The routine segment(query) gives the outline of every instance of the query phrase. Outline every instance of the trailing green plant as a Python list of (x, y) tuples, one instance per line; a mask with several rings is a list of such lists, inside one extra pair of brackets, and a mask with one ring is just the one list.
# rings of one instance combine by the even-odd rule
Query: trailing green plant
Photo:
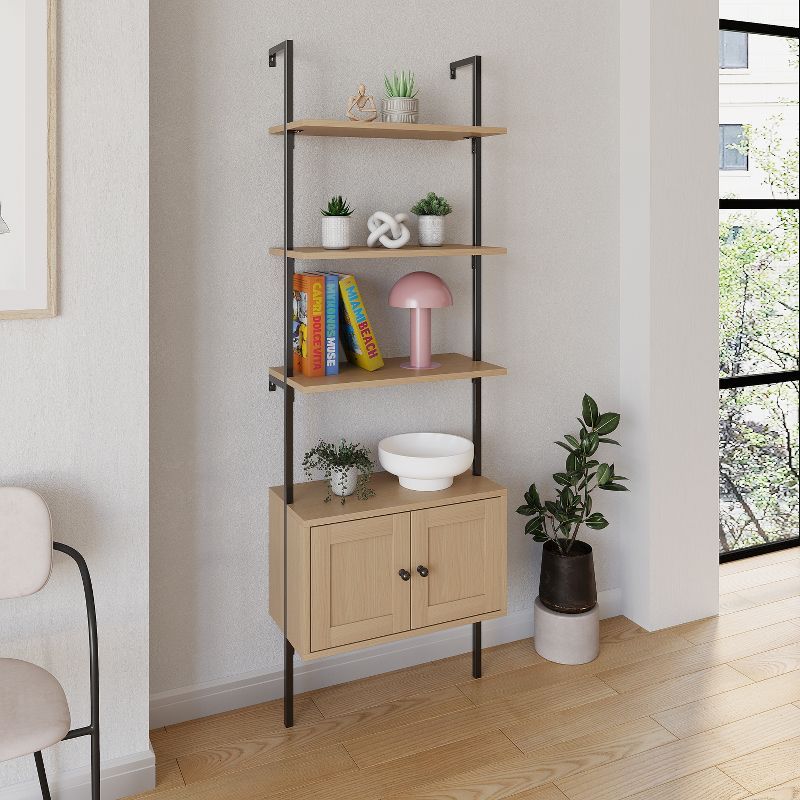
[(608, 437), (619, 425), (620, 414), (613, 412), (599, 413), (597, 403), (586, 393), (582, 402), (582, 418), (578, 418), (580, 429), (577, 436), (565, 433), (563, 441), (554, 442), (568, 452), (564, 471), (553, 474), (553, 479), (559, 487), (554, 501), (547, 500), (543, 502), (534, 482), (524, 494), (525, 504), (517, 508), (517, 513), (530, 518), (525, 527), (525, 534), (530, 535), (538, 542), (554, 541), (562, 555), (568, 555), (582, 525), (594, 530), (601, 530), (609, 525), (602, 513), (593, 510), (592, 492), (598, 489), (609, 491), (629, 491), (621, 482), (628, 479), (615, 473), (615, 466), (594, 458), (601, 444), (620, 445), (617, 441)]
[[(369, 450), (363, 445), (341, 439), (338, 445), (329, 443), (321, 440), (312, 449), (305, 453), (302, 464), (305, 476), (310, 480), (315, 470), (322, 472), (327, 485), (327, 494), (324, 502), (330, 502), (332, 495), (330, 483), (334, 469), (346, 470), (352, 467), (358, 470), (359, 474), (354, 494), (358, 499), (365, 500), (374, 495), (369, 483), (374, 467)], [(343, 491), (345, 478), (343, 474), (341, 479)], [(341, 503), (345, 503), (345, 497), (341, 497)]]
[(354, 210), (350, 208), (347, 200), (340, 195), (331, 198), (326, 209), (321, 209), (321, 213), (325, 216), (350, 216)]
[(394, 70), (391, 78), (387, 75), (384, 76), (385, 92), (387, 98), (395, 97), (402, 98), (416, 98), (418, 91), (415, 85), (415, 77), (413, 72), (409, 71), (403, 71), (398, 75)]
[(427, 215), (438, 216), (446, 216), (452, 212), (452, 208), (449, 203), (445, 198), (438, 196), (433, 192), (429, 192), (426, 196), (415, 203), (411, 208), (411, 212), (419, 216)]

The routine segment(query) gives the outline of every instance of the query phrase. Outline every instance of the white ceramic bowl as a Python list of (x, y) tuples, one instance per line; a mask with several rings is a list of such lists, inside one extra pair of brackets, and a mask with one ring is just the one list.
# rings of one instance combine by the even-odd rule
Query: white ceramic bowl
[(409, 433), (389, 437), (380, 441), (378, 447), (379, 461), (386, 471), (397, 476), (401, 485), (406, 488), (419, 491), (435, 491), (445, 489), (452, 485), (454, 476), (461, 474), (471, 466), (474, 458), (474, 444), (466, 438), (454, 435), (437, 433)]

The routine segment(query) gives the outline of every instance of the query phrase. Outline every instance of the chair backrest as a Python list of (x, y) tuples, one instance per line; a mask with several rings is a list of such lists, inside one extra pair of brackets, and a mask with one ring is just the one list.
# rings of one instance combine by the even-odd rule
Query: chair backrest
[(20, 487), (0, 487), (0, 600), (31, 595), (42, 589), (50, 577), (52, 562), (52, 534), (50, 513), (43, 499), (34, 491)]

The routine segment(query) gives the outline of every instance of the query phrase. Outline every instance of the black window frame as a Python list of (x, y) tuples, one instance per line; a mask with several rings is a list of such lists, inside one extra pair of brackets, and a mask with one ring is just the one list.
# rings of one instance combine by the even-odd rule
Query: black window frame
[[(761, 373), (731, 377), (719, 378), (719, 390), (780, 383), (800, 380), (800, 370), (788, 370), (779, 372)], [(719, 30), (742, 33), (800, 39), (800, 28), (724, 19), (719, 19)], [(775, 199), (719, 198), (719, 210), (741, 209), (756, 210), (800, 209), (800, 199)], [(739, 549), (719, 554), (719, 561), (723, 563), (762, 554), (800, 546), (800, 533), (797, 537)]]
[[(738, 153), (739, 157), (744, 157), (744, 165), (738, 165), (727, 166), (725, 160), (725, 152), (729, 150), (726, 144), (721, 150), (722, 163), (719, 166), (719, 172), (745, 172), (749, 170), (749, 157), (747, 153)], [(744, 136), (744, 123), (720, 123), (719, 126), (721, 141), (721, 145), (726, 140), (722, 129), (729, 128), (741, 128), (740, 139)]]
[(720, 34), (722, 34), (720, 41), (720, 57), (724, 56), (725, 49), (723, 44), (724, 40), (724, 34), (729, 33), (738, 33), (744, 35), (744, 65), (726, 65), (724, 62), (719, 64), (719, 70), (745, 69), (749, 69), (749, 33), (742, 31), (736, 31), (728, 29), (724, 29), (720, 28)]

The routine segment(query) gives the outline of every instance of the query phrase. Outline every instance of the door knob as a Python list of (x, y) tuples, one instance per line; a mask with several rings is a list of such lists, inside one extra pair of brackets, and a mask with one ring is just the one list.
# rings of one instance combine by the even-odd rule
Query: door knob
[(419, 573), (421, 577), (425, 578), (429, 575), (429, 571), (427, 567), (420, 565), (417, 568), (417, 572)]
[(409, 581), (411, 577), (411, 573), (404, 569), (400, 569), (398, 575), (399, 573), (399, 575), (403, 581)]

